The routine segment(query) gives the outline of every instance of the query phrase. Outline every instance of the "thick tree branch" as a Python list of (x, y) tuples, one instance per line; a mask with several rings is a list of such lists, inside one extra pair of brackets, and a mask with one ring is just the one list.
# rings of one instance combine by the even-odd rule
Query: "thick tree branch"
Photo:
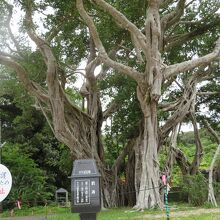
[(193, 31), (179, 35), (169, 36), (166, 38), (165, 38), (164, 42), (165, 46), (164, 51), (168, 51), (174, 47), (181, 45), (205, 33), (209, 30), (215, 26), (217, 27), (219, 25), (220, 19), (220, 18), (217, 18), (217, 19), (213, 21), (210, 23), (203, 22), (202, 24), (202, 21), (197, 22), (197, 24), (193, 24)]
[(183, 151), (178, 148), (173, 148), (171, 149), (175, 152), (175, 156), (177, 163), (179, 166), (181, 170), (183, 175), (185, 175), (189, 174), (189, 170), (190, 164), (189, 160), (188, 160)]
[(197, 124), (196, 117), (194, 112), (191, 112), (190, 114), (192, 119), (192, 123), (194, 128), (194, 133), (196, 149), (196, 154), (195, 152), (194, 158), (191, 164), (190, 169), (190, 174), (193, 175), (191, 174), (196, 174), (198, 171), (201, 161), (203, 153), (203, 148), (200, 137), (199, 130)]
[(196, 96), (196, 88), (197, 78), (193, 75), (188, 81), (182, 96), (179, 100), (179, 104), (176, 106), (176, 110), (175, 111), (172, 115), (161, 128), (161, 142), (163, 142), (164, 137), (167, 137), (172, 128), (178, 124), (179, 123), (181, 123), (184, 118), (189, 112), (191, 107), (195, 100)]
[[(101, 69), (99, 73), (97, 74), (96, 79), (99, 81), (103, 80), (106, 76), (108, 71), (109, 71), (110, 67), (105, 65), (101, 65)], [(118, 51), (118, 50), (121, 46), (123, 43), (123, 39), (120, 44), (115, 46), (109, 53), (108, 55), (110, 58), (114, 60)]]
[[(49, 95), (50, 97), (58, 100), (59, 99), (61, 100), (59, 96), (61, 95), (56, 91), (55, 93), (54, 89), (57, 87), (59, 87), (58, 76), (57, 77), (58, 69), (57, 62), (49, 45), (46, 41), (38, 36), (35, 31), (33, 22), (32, 17), (32, 4), (34, 4), (30, 1), (28, 1), (28, 5), (26, 9), (26, 13), (25, 18), (26, 20), (27, 32), (29, 36), (36, 44), (40, 50), (44, 58), (45, 62), (47, 66), (47, 79), (48, 89)], [(57, 85), (54, 84), (56, 83)]]
[(3, 1), (6, 6), (9, 13), (8, 16), (6, 23), (6, 24), (8, 31), (10, 37), (17, 51), (16, 52), (20, 55), (22, 56), (21, 51), (21, 49), (19, 43), (16, 39), (12, 32), (10, 24), (12, 18), (13, 10), (13, 5), (8, 4), (7, 2), (3, 0)]
[(54, 69), (56, 61), (56, 60), (53, 54), (49, 45), (45, 40), (38, 36), (34, 28), (34, 24), (32, 18), (32, 2), (28, 1), (28, 6), (26, 9), (26, 13), (25, 17), (26, 25), (27, 32), (29, 36), (36, 45), (37, 45), (41, 52), (43, 56), (48, 68), (48, 72), (52, 72), (56, 71)]
[(108, 108), (103, 112), (103, 119), (106, 120), (108, 119), (106, 118), (108, 118), (115, 112), (119, 109), (122, 103), (121, 104), (117, 102), (114, 100), (110, 103), (110, 104)]
[(163, 32), (170, 27), (175, 24), (179, 21), (184, 12), (184, 11), (186, 0), (179, 0), (177, 6), (175, 10), (170, 13), (166, 15), (161, 19), (161, 23), (163, 27)]
[(93, 1), (108, 13), (115, 19), (118, 24), (126, 30), (128, 30), (135, 39), (136, 40), (138, 45), (140, 45), (145, 55), (147, 54), (147, 48), (145, 35), (131, 22), (121, 13), (115, 8), (109, 4), (105, 1), (101, 0), (93, 0)]
[(180, 124), (178, 124), (173, 128), (170, 138), (170, 139), (169, 147), (168, 152), (169, 150), (167, 159), (164, 169), (164, 172), (168, 175), (166, 176), (171, 176), (172, 172), (173, 166), (175, 162), (176, 157), (175, 152), (176, 151), (172, 150), (177, 148), (177, 139), (179, 132), (180, 128)]
[(220, 95), (220, 92), (197, 92), (198, 97), (199, 96), (203, 96), (216, 95)]
[(97, 66), (100, 65), (100, 59), (96, 57), (96, 52), (95, 45), (92, 38), (90, 38), (89, 45), (90, 51), (87, 64), (85, 69), (86, 75), (86, 77), (89, 81), (91, 87), (95, 87), (96, 83), (96, 78), (94, 73)]
[(89, 63), (92, 62), (96, 57), (96, 51), (94, 42), (92, 38), (90, 36), (89, 43), (90, 53), (88, 59), (87, 65), (91, 64)]
[(118, 173), (120, 170), (120, 168), (125, 161), (125, 157), (127, 156), (134, 146), (136, 139), (137, 138), (132, 138), (134, 139), (129, 140), (125, 147), (124, 147), (122, 151), (118, 157), (115, 161), (115, 162), (112, 167), (112, 171), (114, 171)]
[(172, 3), (175, 1), (173, 0), (161, 0), (160, 7), (161, 9), (166, 8)]
[(91, 17), (88, 15), (83, 6), (83, 4), (82, 0), (77, 0), (77, 8), (82, 18), (83, 18), (87, 25), (93, 38), (95, 44), (99, 52), (99, 56), (102, 61), (102, 62), (119, 72), (121, 72), (132, 78), (141, 84), (143, 75), (134, 69), (130, 67), (117, 62), (111, 59), (108, 55), (101, 41), (98, 33), (94, 23)]
[(177, 109), (178, 106), (181, 102), (181, 100), (175, 100), (174, 102), (166, 103), (161, 103), (157, 106), (164, 111), (171, 111)]
[[(49, 88), (49, 94), (50, 92), (50, 88), (54, 87), (53, 86), (54, 81), (57, 76), (56, 72), (58, 72), (58, 68), (56, 59), (50, 47), (48, 42), (39, 36), (37, 34), (35, 30), (34, 25), (32, 18), (32, 7), (33, 2), (31, 1), (27, 1), (25, 19), (27, 32), (29, 36), (32, 40), (38, 47), (40, 50), (45, 62), (47, 66), (47, 80)], [(52, 95), (53, 97), (53, 93), (52, 91)]]
[(0, 64), (4, 65), (15, 70), (17, 74), (19, 79), (23, 84), (27, 91), (33, 95), (34, 95), (41, 100), (41, 101), (46, 102), (50, 99), (49, 98), (45, 92), (43, 92), (43, 88), (39, 87), (41, 86), (33, 82), (29, 79), (27, 71), (18, 63), (10, 58), (0, 55)]
[(51, 120), (50, 120), (48, 115), (43, 106), (42, 106), (40, 101), (36, 100), (36, 104), (39, 106), (41, 111), (46, 119), (48, 124), (51, 129), (52, 133), (53, 131), (54, 136), (56, 136), (55, 133), (54, 129), (52, 125)]
[(14, 55), (1, 51), (0, 50), (0, 55), (4, 56), (5, 57), (10, 58), (15, 61), (21, 60), (21, 57)]
[(218, 143), (219, 146), (220, 144), (220, 138), (216, 131), (213, 129), (207, 120), (204, 120), (204, 122), (206, 126), (209, 131), (214, 137), (215, 138), (217, 143)]
[[(40, 50), (45, 62), (47, 69), (47, 78), (46, 78), (48, 89), (48, 94), (50, 101), (51, 116), (53, 121), (54, 130), (57, 139), (69, 146), (72, 152), (75, 152), (76, 156), (83, 158), (92, 156), (92, 152), (90, 147), (86, 136), (87, 132), (90, 128), (91, 122), (90, 117), (75, 106), (70, 102), (66, 96), (64, 91), (59, 81), (59, 68), (55, 57), (49, 44), (45, 40), (38, 36), (35, 30), (34, 25), (32, 19), (32, 1), (27, 1), (26, 10), (26, 27), (29, 37), (33, 40)], [(95, 152), (93, 157), (96, 157)]]
[(191, 60), (176, 64), (168, 66), (164, 71), (164, 75), (165, 79), (167, 79), (181, 72), (185, 72), (186, 71), (191, 70), (202, 65), (207, 64), (211, 62), (217, 58), (220, 54), (220, 38), (219, 38), (216, 43), (216, 45), (214, 49), (211, 53), (199, 58)]

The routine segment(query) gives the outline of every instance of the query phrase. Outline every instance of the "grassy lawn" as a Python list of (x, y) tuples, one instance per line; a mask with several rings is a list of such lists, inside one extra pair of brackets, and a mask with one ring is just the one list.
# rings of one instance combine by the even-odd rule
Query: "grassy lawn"
[(220, 216), (218, 214), (218, 216), (215, 214), (205, 214), (201, 215), (186, 217), (179, 217), (173, 218), (171, 219), (180, 220), (220, 220)]
[[(157, 211), (134, 212), (130, 212), (130, 210), (122, 209), (110, 209), (112, 210), (108, 210), (100, 212), (97, 217), (97, 220), (108, 220), (112, 219), (117, 220), (146, 220), (155, 219), (154, 217), (149, 217), (152, 216), (157, 215), (160, 213), (161, 215), (162, 213), (161, 218), (156, 218), (156, 219), (161, 220), (165, 220), (166, 216), (165, 212)], [(170, 216), (170, 219), (174, 220), (220, 220), (220, 214), (212, 213), (208, 213), (210, 214), (206, 214), (192, 215), (188, 217), (174, 217)], [(48, 217), (48, 220), (67, 220), (65, 219), (74, 220), (79, 220), (79, 219), (78, 215), (69, 214), (61, 215), (63, 214), (55, 216)]]
[[(148, 210), (141, 212), (135, 211), (130, 208), (117, 208), (113, 209), (109, 209), (101, 211), (97, 215), (97, 220), (148, 220), (153, 219), (164, 220), (166, 219), (166, 215), (165, 211), (157, 210)], [(61, 208), (54, 206), (50, 206), (48, 207), (21, 208), (23, 209), (14, 211), (14, 216), (27, 216), (36, 215), (47, 216), (47, 220), (79, 220), (79, 215), (71, 213), (69, 208)], [(187, 220), (220, 220), (220, 209), (218, 213), (213, 213), (217, 209), (203, 209), (204, 213), (201, 213), (199, 208), (188, 207), (188, 204), (183, 204), (185, 205), (171, 206), (175, 208), (171, 210), (170, 219)], [(6, 217), (10, 216), (10, 211), (5, 211), (0, 217)], [(180, 216), (174, 216), (179, 214), (181, 212)]]

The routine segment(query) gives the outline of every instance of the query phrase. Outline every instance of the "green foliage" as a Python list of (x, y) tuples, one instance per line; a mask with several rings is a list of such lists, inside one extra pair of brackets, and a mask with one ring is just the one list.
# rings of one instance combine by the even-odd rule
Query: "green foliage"
[(220, 199), (220, 182), (216, 182), (216, 181), (213, 183), (214, 193), (216, 197), (216, 200), (219, 201)]
[[(200, 165), (200, 169), (208, 169), (211, 163), (212, 159), (217, 147), (217, 145), (215, 141), (211, 135), (204, 129), (200, 129), (200, 135), (203, 148), (203, 155), (202, 160)], [(193, 160), (195, 153), (196, 146), (195, 145), (194, 132), (192, 131), (188, 132), (186, 132), (180, 135), (178, 139), (178, 146), (185, 154), (188, 160), (191, 161)]]
[(179, 167), (178, 166), (174, 166), (173, 170), (172, 175), (171, 187), (178, 187), (182, 185), (183, 184), (183, 180), (182, 173)]
[(7, 198), (6, 203), (14, 204), (20, 196), (22, 203), (32, 204), (36, 204), (44, 201), (51, 198), (54, 191), (54, 187), (50, 185), (50, 186), (46, 185), (47, 178), (42, 170), (38, 167), (36, 163), (20, 150), (18, 145), (11, 145), (7, 144), (4, 148), (2, 161), (9, 169), (11, 171), (13, 182), (12, 190)]
[(220, 155), (218, 155), (216, 162), (216, 166), (219, 170), (220, 166)]
[(201, 174), (195, 174), (197, 175), (190, 176), (186, 176), (184, 177), (183, 186), (183, 192), (187, 193), (188, 195), (189, 203), (196, 206), (200, 206), (204, 204), (207, 199), (208, 191), (208, 185), (207, 181), (203, 175)]
[(54, 136), (44, 117), (40, 111), (36, 110), (33, 106), (33, 100), (27, 93), (20, 84), (16, 83), (13, 74), (9, 80), (1, 81), (0, 106), (0, 116), (2, 120), (2, 141), (5, 141), (11, 145), (16, 145), (19, 151), (26, 155), (30, 160), (34, 160), (35, 163), (47, 178), (45, 179), (46, 183), (49, 187), (57, 186), (57, 188), (63, 187), (69, 189), (69, 179), (67, 178), (70, 174), (72, 163), (71, 156), (68, 148), (62, 144), (60, 144)]
[(201, 169), (206, 169), (210, 166), (211, 162), (216, 150), (217, 146), (217, 144), (215, 143), (210, 143), (210, 139), (205, 142), (209, 142), (209, 144), (205, 145), (204, 143), (203, 147), (204, 145), (204, 155), (202, 159), (201, 166), (200, 165)]
[(79, 107), (83, 106), (82, 105), (82, 98), (79, 93), (78, 93), (74, 90), (69, 87), (68, 86), (65, 90), (65, 92), (70, 100), (71, 101)]
[(164, 165), (165, 166), (167, 159), (167, 155), (168, 153), (165, 148), (167, 147), (164, 147), (164, 148), (160, 150), (159, 158), (160, 170), (163, 170)]
[(136, 87), (136, 83), (127, 77), (120, 74), (110, 74), (106, 79), (106, 80), (100, 83), (100, 87), (102, 90), (102, 98), (104, 101), (110, 100), (113, 98), (116, 103), (119, 107), (117, 111), (112, 115), (110, 122), (105, 128), (104, 133), (104, 139), (106, 154), (107, 163), (111, 165), (118, 156), (123, 148), (126, 144), (127, 140), (138, 135), (139, 123), (141, 115), (141, 112), (135, 92)]
[(43, 58), (41, 55), (39, 50), (37, 50), (33, 52), (27, 52), (27, 54), (25, 58), (25, 62), (22, 62), (22, 63), (28, 71), (30, 73), (29, 78), (34, 81), (39, 83), (40, 85), (45, 86), (46, 82), (45, 83), (46, 77), (46, 66), (44, 62)]
[[(200, 96), (198, 100), (198, 103), (201, 105), (206, 105), (206, 109), (207, 107), (209, 110), (209, 115), (205, 115), (203, 114), (201, 118), (208, 117), (209, 117), (209, 123), (211, 123), (213, 128), (218, 129), (218, 126), (220, 122), (219, 118), (220, 114), (219, 115), (220, 109), (219, 105), (220, 99), (219, 95), (214, 93), (214, 94), (207, 96)], [(206, 91), (214, 92), (219, 91), (220, 87), (220, 67), (219, 63), (215, 63), (217, 64), (212, 68), (214, 68), (213, 71), (215, 74), (215, 76), (216, 78), (209, 82), (208, 82), (202, 87), (200, 89), (201, 92), (208, 92)], [(208, 106), (207, 104), (208, 102)]]

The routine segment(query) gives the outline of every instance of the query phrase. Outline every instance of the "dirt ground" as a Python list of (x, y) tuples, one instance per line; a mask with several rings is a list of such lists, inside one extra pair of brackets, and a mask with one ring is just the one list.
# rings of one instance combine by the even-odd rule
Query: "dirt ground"
[[(199, 209), (184, 211), (172, 211), (171, 209), (170, 215), (171, 220), (172, 218), (173, 217), (184, 217), (196, 215), (207, 214), (216, 214), (216, 220), (220, 220), (220, 208), (216, 208), (212, 209)], [(149, 214), (135, 218), (136, 219), (157, 219), (161, 218), (166, 217), (165, 213), (163, 214)]]
[(32, 216), (26, 217), (22, 216), (24, 217), (12, 217), (4, 218), (0, 218), (0, 220), (45, 220), (46, 219), (45, 216), (39, 216), (35, 217), (37, 216)]

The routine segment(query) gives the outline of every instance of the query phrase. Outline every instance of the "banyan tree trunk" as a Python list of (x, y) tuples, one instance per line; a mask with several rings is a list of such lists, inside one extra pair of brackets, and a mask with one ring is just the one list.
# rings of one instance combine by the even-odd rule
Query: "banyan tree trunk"
[(218, 145), (218, 146), (215, 153), (210, 166), (209, 169), (209, 174), (208, 189), (208, 201), (211, 202), (212, 205), (216, 207), (217, 207), (217, 203), (214, 192), (213, 185), (213, 173), (214, 165), (217, 159), (217, 157), (220, 153), (220, 145)]
[(162, 207), (162, 205), (159, 190), (159, 179), (160, 181), (159, 173), (158, 152), (157, 154), (158, 142), (158, 129), (156, 109), (156, 102), (149, 102), (149, 104), (145, 103), (146, 110), (147, 114), (144, 119), (143, 135), (140, 141), (140, 147), (139, 151), (141, 154), (141, 168), (140, 185), (138, 190), (138, 194), (136, 204), (134, 208), (139, 210), (146, 209), (156, 207)]
[(208, 201), (212, 203), (213, 206), (217, 207), (217, 204), (216, 199), (214, 194), (213, 183), (213, 172), (214, 166), (218, 156), (220, 153), (220, 138), (218, 134), (214, 131), (208, 122), (208, 121), (205, 120), (205, 122), (206, 126), (209, 131), (215, 138), (218, 144), (218, 146), (212, 159), (209, 169), (209, 173), (208, 190)]
[(127, 205), (130, 206), (134, 206), (136, 203), (135, 183), (135, 152), (133, 149), (128, 156), (128, 160), (126, 170), (126, 185), (125, 194), (127, 201)]

